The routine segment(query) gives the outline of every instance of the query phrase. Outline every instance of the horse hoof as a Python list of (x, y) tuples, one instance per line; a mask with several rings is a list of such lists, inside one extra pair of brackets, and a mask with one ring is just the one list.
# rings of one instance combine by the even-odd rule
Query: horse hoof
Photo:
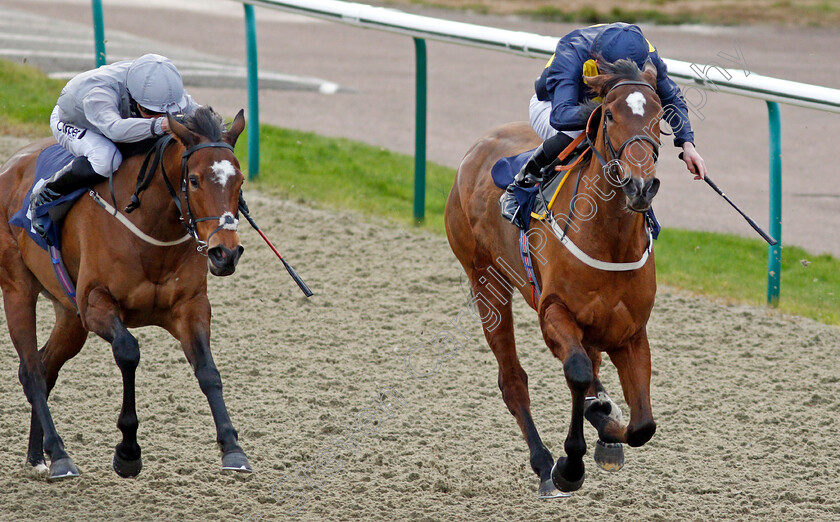
[(564, 493), (558, 490), (555, 486), (552, 480), (550, 478), (540, 483), (539, 494), (539, 498), (542, 499), (567, 498), (571, 496), (571, 493)]
[(601, 469), (610, 472), (617, 472), (624, 466), (625, 460), (623, 445), (620, 443), (606, 443), (599, 439), (596, 443), (593, 455), (595, 461)]
[(560, 457), (554, 465), (551, 474), (551, 479), (556, 488), (563, 492), (571, 492), (580, 489), (585, 479), (585, 470), (578, 480), (570, 481), (563, 477), (562, 471), (565, 467), (567, 461), (566, 457)]
[(75, 478), (81, 474), (73, 462), (69, 457), (65, 457), (56, 461), (51, 462), (49, 469), (49, 475), (47, 479), (51, 481), (59, 480), (69, 478)]
[(251, 473), (252, 469), (245, 453), (241, 452), (226, 453), (222, 457), (222, 471), (233, 471), (245, 473)]
[(142, 459), (139, 458), (135, 460), (127, 460), (122, 458), (115, 452), (112, 463), (112, 466), (117, 475), (123, 478), (134, 478), (142, 471)]

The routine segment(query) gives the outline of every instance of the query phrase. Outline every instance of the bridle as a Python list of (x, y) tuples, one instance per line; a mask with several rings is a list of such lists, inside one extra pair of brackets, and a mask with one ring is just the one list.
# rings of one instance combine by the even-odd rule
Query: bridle
[[(160, 168), (165, 185), (179, 213), (179, 219), (189, 235), (198, 243), (197, 251), (203, 255), (207, 255), (208, 242), (213, 235), (223, 229), (236, 231), (238, 226), (238, 208), (235, 214), (227, 211), (220, 216), (194, 218), (189, 198), (188, 181), (188, 163), (191, 156), (197, 151), (204, 148), (224, 148), (234, 152), (234, 147), (225, 142), (205, 142), (186, 149), (182, 154), (181, 162), (180, 193), (175, 190), (169, 180), (163, 159), (163, 154), (166, 148), (173, 140), (172, 136), (168, 134), (156, 142), (154, 148), (148, 152), (138, 176), (137, 189), (131, 198), (131, 203), (124, 209), (128, 214), (140, 206), (139, 193), (147, 188), (156, 170), (156, 166), (160, 163)], [(219, 226), (208, 236), (207, 241), (202, 241), (198, 236), (196, 224), (205, 221), (219, 220)], [(154, 153), (154, 160), (149, 163)], [(184, 205), (182, 205), (181, 197), (183, 197)], [(112, 186), (112, 198), (114, 197)]]
[[(205, 148), (227, 148), (233, 153), (235, 147), (225, 142), (206, 142), (194, 146), (186, 150), (182, 154), (181, 169), (181, 194), (184, 198), (186, 205), (186, 213), (187, 219), (183, 220), (183, 212), (181, 215), (181, 219), (188, 231), (199, 244), (198, 251), (204, 255), (208, 244), (211, 237), (221, 230), (224, 229), (236, 231), (238, 226), (238, 220), (232, 212), (225, 212), (221, 216), (205, 217), (197, 219), (193, 218), (189, 197), (188, 184), (188, 162), (191, 155), (198, 150)], [(219, 220), (219, 225), (214, 231), (209, 234), (206, 242), (199, 239), (196, 228), (197, 223), (212, 220)], [(181, 212), (180, 202), (175, 195), (164, 172), (164, 179), (177, 207)]]
[[(620, 160), (621, 155), (629, 144), (638, 141), (642, 141), (650, 143), (653, 147), (653, 152), (654, 162), (658, 161), (659, 151), (659, 143), (646, 134), (639, 134), (632, 136), (623, 142), (617, 152), (614, 148), (609, 137), (607, 126), (607, 118), (603, 116), (603, 128), (604, 140), (611, 159), (609, 162), (597, 151), (592, 140), (590, 131), (587, 124), (586, 139), (593, 153), (603, 167), (607, 167), (610, 162)], [(604, 95), (604, 99), (615, 89), (621, 86), (630, 85), (638, 85), (646, 87), (655, 91), (654, 87), (646, 82), (633, 80), (619, 81)]]

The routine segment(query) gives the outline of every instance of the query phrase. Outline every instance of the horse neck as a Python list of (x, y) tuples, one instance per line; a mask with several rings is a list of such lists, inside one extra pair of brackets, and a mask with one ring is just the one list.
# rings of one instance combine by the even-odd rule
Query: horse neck
[[(135, 212), (139, 214), (139, 227), (150, 235), (161, 240), (172, 240), (184, 235), (185, 230), (180, 220), (180, 213), (176, 204), (169, 192), (164, 181), (164, 173), (179, 199), (180, 199), (181, 157), (184, 148), (178, 141), (174, 140), (165, 149), (161, 163), (153, 174), (149, 186), (140, 197), (142, 204)], [(164, 172), (160, 172), (163, 167)]]

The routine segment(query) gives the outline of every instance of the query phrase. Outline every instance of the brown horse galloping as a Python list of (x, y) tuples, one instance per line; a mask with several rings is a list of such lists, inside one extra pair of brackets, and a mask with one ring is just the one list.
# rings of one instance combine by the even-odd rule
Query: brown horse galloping
[[(501, 217), (498, 204), (500, 189), (495, 186), (489, 172), (497, 160), (537, 147), (541, 141), (527, 123), (513, 123), (498, 127), (481, 138), (466, 154), (447, 202), (445, 218), (448, 241), (469, 278), (486, 337), (499, 365), (498, 382), (506, 405), (519, 424), (530, 450), (530, 464), (540, 479), (539, 495), (548, 498), (579, 489), (583, 483), (586, 446), (583, 431), (584, 416), (596, 427), (600, 439), (595, 452), (596, 461), (606, 469), (618, 470), (624, 460), (622, 443), (640, 447), (656, 432), (650, 404), (650, 354), (646, 326), (654, 301), (656, 286), (653, 256), (647, 257), (650, 239), (643, 216), (659, 186), (654, 174), (662, 106), (655, 92), (656, 71), (649, 63), (643, 72), (630, 62), (618, 61), (608, 74), (586, 78), (587, 84), (603, 97), (592, 141), (598, 159), (579, 168), (577, 190), (574, 182), (565, 184), (557, 196), (553, 209), (564, 209), (542, 221), (533, 220), (528, 240), (534, 257), (535, 278), (543, 292), (535, 303), (520, 255), (519, 230)], [(515, 287), (538, 313), (544, 340), (554, 356), (561, 360), (572, 398), (571, 422), (564, 448), (567, 456), (555, 461), (541, 440), (531, 415), (527, 376), (519, 362), (515, 348), (511, 298)], [(598, 378), (602, 351), (607, 353), (617, 370), (631, 416), (628, 424), (622, 424), (620, 407), (612, 402)], [(561, 244), (565, 227), (570, 247)], [(573, 209), (570, 221), (563, 215)]]
[[(117, 425), (124, 436), (114, 451), (113, 468), (122, 477), (136, 476), (142, 468), (141, 453), (136, 437), (138, 422), (135, 410), (135, 372), (140, 356), (138, 343), (127, 328), (153, 325), (162, 327), (179, 340), (213, 414), (224, 468), (250, 472), (250, 465), (240, 445), (223, 399), (221, 379), (210, 352), (210, 305), (207, 295), (207, 271), (220, 276), (232, 274), (243, 249), (236, 231), (238, 202), (243, 177), (232, 149), (245, 124), (242, 110), (227, 131), (219, 115), (204, 106), (182, 124), (169, 117), (173, 139), (163, 148), (161, 168), (153, 167), (153, 176), (141, 199), (143, 204), (128, 216), (133, 225), (153, 241), (178, 244), (165, 246), (151, 244), (134, 233), (85, 194), (65, 217), (62, 233), (63, 254), (68, 273), (76, 283), (78, 312), (57, 281), (48, 253), (38, 247), (25, 231), (7, 223), (20, 207), (33, 180), (37, 155), (55, 140), (41, 140), (20, 150), (0, 168), (0, 209), (6, 220), (0, 228), (0, 282), (9, 332), (20, 359), (19, 378), (32, 411), (27, 463), (40, 473), (46, 471), (44, 450), (50, 458), (49, 479), (78, 476), (77, 470), (55, 428), (46, 400), (64, 363), (81, 351), (90, 330), (110, 343), (123, 379), (123, 402)], [(114, 175), (114, 192), (119, 209), (129, 203), (143, 156), (127, 158)], [(47, 342), (39, 352), (36, 337), (36, 300), (40, 292), (53, 301), (57, 321)], [(185, 235), (185, 222), (207, 255), (198, 252), (195, 241), (177, 241)], [(105, 180), (93, 189), (103, 195), (110, 191)]]

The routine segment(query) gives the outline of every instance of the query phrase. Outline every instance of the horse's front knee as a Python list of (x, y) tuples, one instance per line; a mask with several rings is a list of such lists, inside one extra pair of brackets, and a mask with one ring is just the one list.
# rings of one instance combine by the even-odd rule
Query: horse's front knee
[(139, 343), (130, 333), (126, 332), (117, 338), (112, 342), (112, 349), (116, 364), (122, 371), (135, 369), (139, 364), (140, 356)]
[(580, 351), (575, 351), (563, 362), (564, 374), (568, 384), (573, 390), (585, 393), (590, 386), (594, 377), (592, 363), (588, 356), (584, 353)]

